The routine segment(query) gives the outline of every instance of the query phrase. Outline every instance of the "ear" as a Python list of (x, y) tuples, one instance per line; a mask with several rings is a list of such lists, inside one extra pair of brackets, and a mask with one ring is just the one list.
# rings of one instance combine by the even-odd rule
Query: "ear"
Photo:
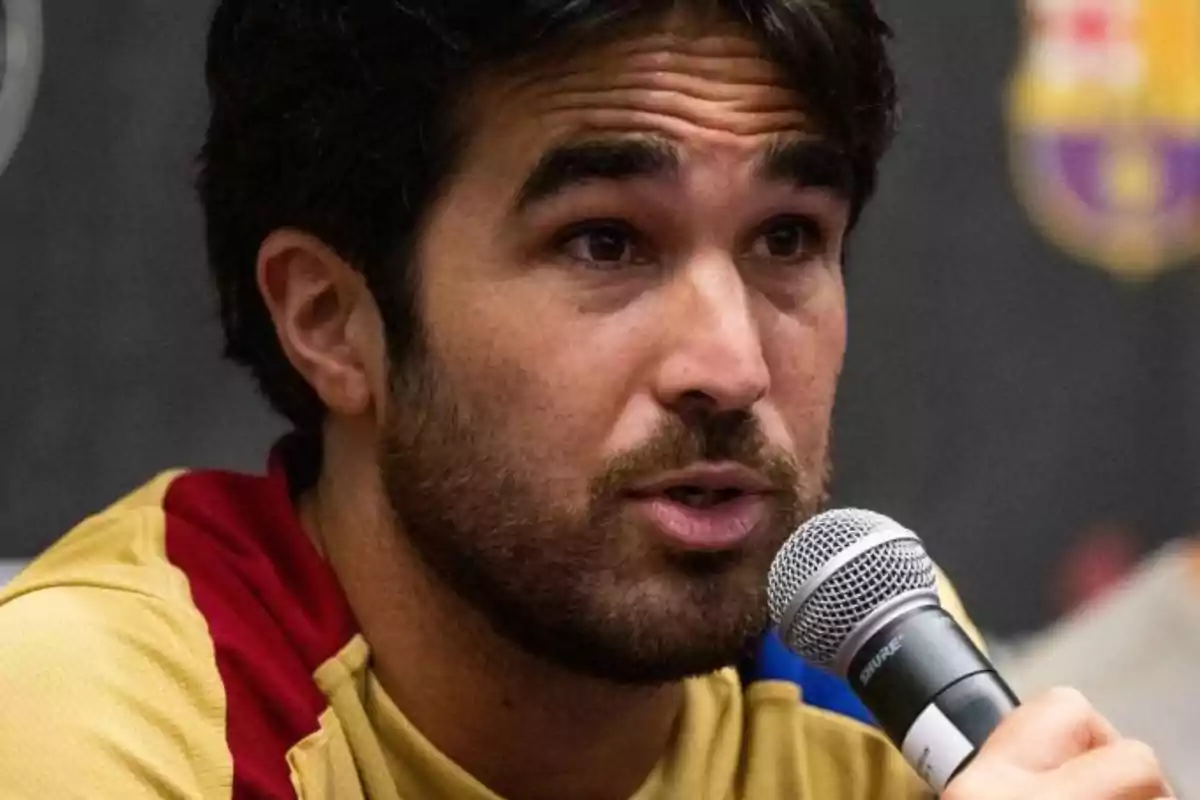
[(361, 275), (334, 251), (318, 239), (306, 233), (284, 229), (268, 235), (259, 250), (256, 280), (286, 357), (334, 415), (360, 416), (385, 407), (380, 393), (386, 384), (386, 348), (383, 341), (383, 327), (377, 306)]

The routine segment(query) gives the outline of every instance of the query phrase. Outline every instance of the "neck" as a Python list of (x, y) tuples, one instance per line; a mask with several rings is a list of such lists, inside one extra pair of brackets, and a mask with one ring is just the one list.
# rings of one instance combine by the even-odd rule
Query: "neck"
[[(302, 503), (302, 518), (337, 574), (373, 654), (373, 669), (392, 701), (437, 749), (498, 795), (514, 800), (538, 800), (567, 797), (585, 800), (625, 800), (637, 791), (667, 748), (683, 696), (680, 685), (644, 688), (618, 685), (574, 673), (529, 655), (498, 634), (475, 609), (444, 587), (426, 568), (391, 522), (373, 466), (349, 462), (335, 447), (326, 447), (324, 472), (316, 489)], [(378, 502), (362, 502), (365, 494)]]

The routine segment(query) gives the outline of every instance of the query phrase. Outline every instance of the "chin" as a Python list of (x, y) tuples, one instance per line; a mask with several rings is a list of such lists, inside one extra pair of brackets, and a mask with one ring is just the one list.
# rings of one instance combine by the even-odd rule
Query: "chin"
[[(743, 570), (710, 572), (705, 570), (660, 575), (637, 586), (628, 586), (592, 603), (591, 619), (576, 618), (574, 635), (558, 638), (558, 644), (572, 640), (576, 645), (552, 655), (571, 668), (609, 681), (634, 685), (660, 685), (714, 672), (737, 664), (755, 647), (765, 631), (768, 618), (763, 575), (753, 580)], [(709, 568), (714, 563), (710, 558), (700, 562)]]

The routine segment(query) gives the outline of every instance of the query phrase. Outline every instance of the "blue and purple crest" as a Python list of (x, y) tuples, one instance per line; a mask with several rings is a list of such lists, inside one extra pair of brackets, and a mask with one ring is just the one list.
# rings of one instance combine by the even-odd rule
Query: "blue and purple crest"
[(1026, 40), (1010, 93), (1011, 160), (1022, 203), (1053, 242), (1080, 258), (1127, 277), (1147, 277), (1181, 263), (1200, 259), (1200, 0), (1026, 0)]

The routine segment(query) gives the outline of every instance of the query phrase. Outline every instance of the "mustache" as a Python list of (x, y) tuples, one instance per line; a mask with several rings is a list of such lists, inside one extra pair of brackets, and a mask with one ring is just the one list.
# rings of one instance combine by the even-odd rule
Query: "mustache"
[(669, 417), (651, 439), (634, 449), (617, 456), (595, 482), (592, 496), (601, 497), (623, 494), (631, 485), (651, 479), (664, 472), (681, 470), (701, 462), (733, 462), (758, 472), (766, 478), (779, 493), (793, 495), (799, 491), (804, 474), (793, 458), (770, 445), (756, 418), (748, 412), (739, 411), (716, 414), (688, 420), (678, 417)]

